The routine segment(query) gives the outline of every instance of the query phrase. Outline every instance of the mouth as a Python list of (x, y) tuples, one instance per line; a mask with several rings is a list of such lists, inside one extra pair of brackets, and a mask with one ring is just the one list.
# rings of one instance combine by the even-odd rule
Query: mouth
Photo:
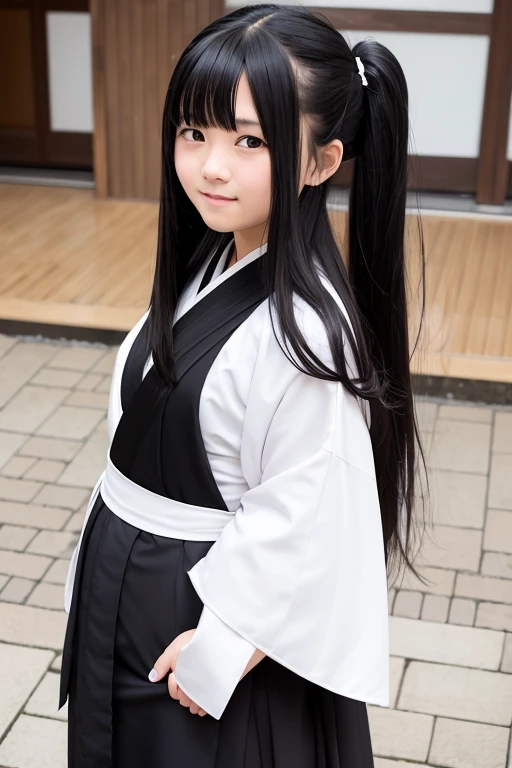
[(200, 193), (205, 197), (213, 200), (226, 201), (226, 202), (231, 201), (233, 201), (237, 198), (230, 198), (220, 195), (215, 195), (203, 192)]

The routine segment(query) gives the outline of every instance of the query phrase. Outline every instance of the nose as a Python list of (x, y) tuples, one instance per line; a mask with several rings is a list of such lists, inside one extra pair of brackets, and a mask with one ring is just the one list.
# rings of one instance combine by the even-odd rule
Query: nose
[(223, 155), (222, 151), (212, 149), (205, 160), (202, 167), (202, 174), (205, 179), (211, 180), (218, 179), (224, 181), (228, 181), (231, 176), (228, 166)]

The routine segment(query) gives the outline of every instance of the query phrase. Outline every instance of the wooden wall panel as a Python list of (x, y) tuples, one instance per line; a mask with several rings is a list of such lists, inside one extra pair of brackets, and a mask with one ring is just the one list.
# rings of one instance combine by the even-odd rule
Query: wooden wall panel
[(97, 197), (158, 200), (160, 181), (161, 121), (166, 92), (173, 69), (182, 51), (194, 36), (212, 20), (222, 14), (222, 4), (217, 0), (91, 0), (93, 60), (94, 116), (95, 123), (94, 144), (94, 164)]
[(483, 114), (476, 198), (477, 203), (502, 204), (508, 192), (509, 171), (507, 159), (507, 149), (511, 95), (512, 89), (512, 0), (495, 0), (492, 30), (488, 64), (486, 89)]
[[(173, 68), (182, 51), (194, 36), (212, 20), (227, 12), (223, 0), (90, 0), (93, 38), (94, 136), (94, 165), (97, 196), (158, 200), (160, 177), (160, 151), (162, 111), (166, 92)], [(491, 34), (491, 48), (480, 159), (415, 157), (416, 171), (410, 174), (410, 188), (477, 194), (477, 202), (501, 204), (506, 196), (508, 166), (505, 156), (505, 113), (508, 109), (512, 79), (510, 36), (512, 32), (512, 0), (495, 0), (495, 14), (364, 10), (310, 7), (314, 11), (322, 13), (338, 28), (373, 29), (468, 34)], [(350, 162), (336, 173), (331, 183), (344, 185), (349, 183), (352, 170)]]

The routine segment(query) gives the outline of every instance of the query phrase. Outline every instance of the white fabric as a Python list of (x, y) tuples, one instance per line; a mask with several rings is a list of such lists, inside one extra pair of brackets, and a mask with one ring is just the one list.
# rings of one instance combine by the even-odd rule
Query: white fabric
[(107, 464), (100, 490), (105, 504), (118, 516), (133, 526), (154, 534), (183, 540), (204, 541), (214, 541), (219, 537), (223, 529), (233, 516), (231, 512), (221, 509), (187, 504), (155, 493), (134, 482), (121, 473), (108, 456)]
[[(200, 427), (214, 477), (229, 510), (234, 513), (209, 551), (187, 574), (205, 606), (195, 634), (179, 655), (175, 673), (179, 686), (213, 717), (220, 717), (255, 647), (301, 676), (329, 690), (370, 703), (389, 706), (389, 666), (387, 585), (381, 522), (366, 402), (356, 398), (338, 382), (327, 382), (301, 373), (286, 357), (275, 339), (270, 320), (270, 302), (265, 300), (225, 343), (206, 377), (200, 400)], [(207, 293), (266, 250), (266, 243), (221, 274), (229, 243), (209, 285), (195, 296), (207, 264), (183, 292), (176, 314), (176, 320)], [(315, 353), (332, 365), (325, 329), (316, 314), (305, 302), (296, 300), (297, 319)], [(109, 434), (111, 440), (121, 414), (119, 389), (122, 367), (145, 314), (121, 344), (114, 371), (109, 406)], [(346, 315), (341, 300), (324, 276), (323, 282)], [(355, 370), (350, 348), (346, 345), (347, 365)]]

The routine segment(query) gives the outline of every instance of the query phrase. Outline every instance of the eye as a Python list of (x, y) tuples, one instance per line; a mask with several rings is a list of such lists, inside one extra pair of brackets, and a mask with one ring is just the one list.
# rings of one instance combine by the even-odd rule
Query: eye
[[(247, 139), (249, 141), (255, 141), (260, 143), (260, 146), (266, 146), (265, 142), (261, 139), (257, 137), (253, 136), (244, 136), (246, 137), (242, 137), (241, 141), (243, 141)], [(247, 147), (256, 149), (260, 147)]]
[(179, 136), (180, 136), (184, 135), (187, 131), (191, 131), (191, 132), (199, 134), (202, 136), (202, 134), (199, 130), (191, 128), (184, 128), (179, 131)]
[[(257, 149), (263, 146), (267, 146), (265, 142), (261, 138), (253, 136), (244, 136), (238, 141), (243, 141), (258, 142), (258, 146), (246, 146), (245, 148), (253, 149)], [(178, 135), (183, 136), (186, 132), (190, 131), (194, 134), (198, 134), (204, 139), (202, 132), (197, 129), (184, 127), (180, 130)], [(196, 143), (193, 138), (190, 143)]]

